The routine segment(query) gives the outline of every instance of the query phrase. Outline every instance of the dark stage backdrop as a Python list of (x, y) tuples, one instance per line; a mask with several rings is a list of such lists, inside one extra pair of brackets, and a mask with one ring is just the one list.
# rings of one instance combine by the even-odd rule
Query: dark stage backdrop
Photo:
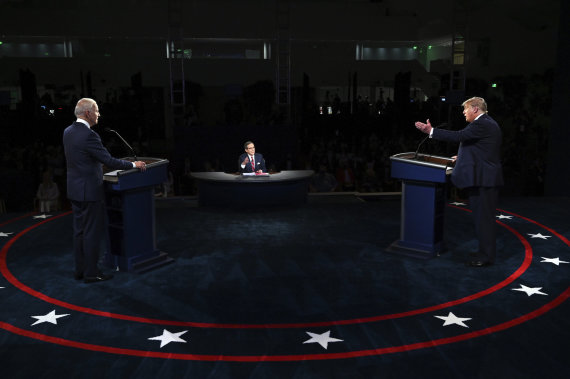
[(548, 151), (548, 156), (547, 169), (545, 181), (545, 195), (557, 195), (568, 196), (570, 192), (570, 156), (567, 149), (570, 145), (570, 128), (568, 125), (568, 106), (570, 98), (570, 67), (568, 63), (570, 59), (570, 2), (566, 1), (561, 1), (557, 62), (553, 91), (552, 121)]

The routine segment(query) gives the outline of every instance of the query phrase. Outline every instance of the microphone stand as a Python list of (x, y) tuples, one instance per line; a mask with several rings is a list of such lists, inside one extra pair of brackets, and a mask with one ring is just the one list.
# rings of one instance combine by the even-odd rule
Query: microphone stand
[[(414, 155), (414, 159), (417, 159), (418, 153), (420, 148), (425, 141), (429, 138), (429, 133), (420, 143), (417, 148)], [(443, 123), (436, 127), (439, 128), (446, 128), (448, 124), (447, 123)]]
[(417, 148), (414, 155), (414, 159), (417, 159), (418, 153), (420, 148), (425, 141), (429, 138), (429, 133), (420, 143)]
[(105, 131), (110, 132), (111, 132), (117, 135), (127, 147), (131, 152), (133, 154), (135, 162), (136, 161), (138, 161), (138, 159), (134, 150), (127, 142), (118, 132), (114, 130), (109, 128), (105, 128)]

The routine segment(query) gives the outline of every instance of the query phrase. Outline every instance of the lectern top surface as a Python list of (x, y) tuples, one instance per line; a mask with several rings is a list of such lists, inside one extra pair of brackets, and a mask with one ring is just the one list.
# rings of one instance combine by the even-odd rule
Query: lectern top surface
[(444, 169), (449, 169), (450, 166), (453, 166), (454, 162), (452, 158), (443, 157), (431, 155), (423, 154), (417, 154), (417, 156), (415, 152), (407, 152), (403, 153), (396, 154), (390, 157), (391, 160), (399, 161), (412, 164), (434, 167)]
[[(140, 170), (136, 168), (125, 170), (117, 170), (111, 171), (104, 167), (104, 174), (103, 176), (105, 181), (116, 182), (118, 181), (118, 176), (121, 176), (140, 172)], [(145, 162), (147, 170), (164, 165), (170, 162), (166, 159), (161, 158), (143, 157), (137, 157), (136, 161), (137, 160)], [(135, 161), (135, 157), (124, 157), (120, 159), (133, 162)]]

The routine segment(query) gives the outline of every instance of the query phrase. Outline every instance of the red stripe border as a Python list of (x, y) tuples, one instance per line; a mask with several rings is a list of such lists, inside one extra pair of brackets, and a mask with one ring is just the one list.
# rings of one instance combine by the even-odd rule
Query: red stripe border
[(132, 356), (195, 361), (256, 362), (278, 362), (312, 360), (323, 360), (342, 359), (398, 353), (439, 346), (459, 342), (505, 330), (533, 319), (551, 310), (566, 301), (570, 296), (570, 286), (564, 292), (552, 301), (533, 311), (509, 321), (487, 328), (464, 334), (433, 340), (398, 346), (339, 353), (308, 354), (298, 355), (262, 355), (240, 356), (169, 353), (110, 347), (68, 340), (41, 334), (19, 328), (4, 322), (0, 322), (0, 327), (12, 333), (42, 341), (59, 345), (93, 351)]
[(203, 328), (235, 329), (302, 328), (335, 326), (368, 323), (413, 316), (442, 309), (472, 301), (488, 295), (501, 289), (510, 284), (524, 273), (532, 262), (532, 249), (528, 241), (519, 233), (508, 225), (497, 221), (497, 223), (509, 230), (519, 239), (525, 248), (525, 257), (522, 264), (517, 270), (504, 280), (487, 289), (465, 297), (444, 303), (409, 311), (391, 314), (352, 319), (301, 323), (250, 324), (216, 323), (165, 320), (113, 313), (80, 306), (52, 298), (21, 283), (9, 270), (6, 263), (7, 252), (18, 239), (31, 230), (52, 220), (62, 217), (72, 212), (67, 212), (29, 227), (16, 235), (0, 250), (0, 271), (10, 283), (21, 290), (39, 299), (58, 306), (87, 314), (135, 322), (161, 325)]

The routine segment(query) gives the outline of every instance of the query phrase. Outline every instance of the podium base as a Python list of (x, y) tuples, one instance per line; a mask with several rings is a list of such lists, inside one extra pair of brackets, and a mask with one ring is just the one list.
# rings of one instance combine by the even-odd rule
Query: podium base
[(171, 263), (174, 262), (174, 259), (169, 257), (167, 253), (161, 252), (157, 256), (133, 263), (132, 267), (132, 271), (136, 273), (144, 273)]
[(434, 258), (440, 255), (440, 251), (427, 250), (415, 248), (404, 246), (400, 243), (403, 241), (398, 240), (393, 243), (384, 250), (390, 253), (401, 255), (409, 256), (415, 258), (425, 259), (429, 259)]
[(152, 253), (131, 258), (125, 258), (107, 252), (104, 257), (104, 265), (117, 270), (117, 271), (141, 273), (147, 272), (165, 265), (174, 262), (174, 259), (170, 258), (167, 253), (156, 251)]

